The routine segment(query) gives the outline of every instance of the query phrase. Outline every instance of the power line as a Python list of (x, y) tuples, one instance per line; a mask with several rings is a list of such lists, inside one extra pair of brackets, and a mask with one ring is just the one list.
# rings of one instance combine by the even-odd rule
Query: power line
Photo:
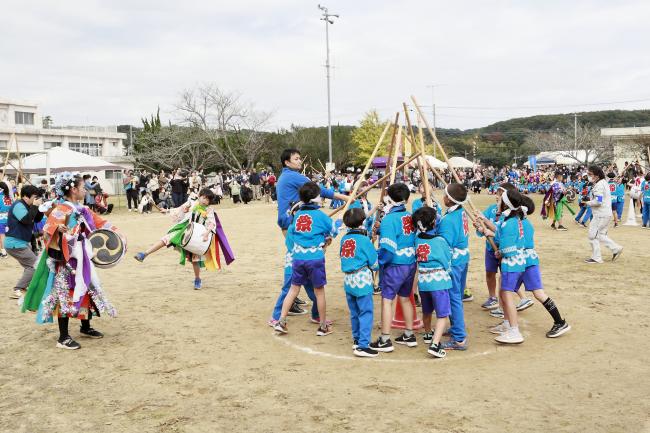
[(531, 109), (554, 108), (571, 108), (589, 106), (598, 106), (620, 104), (644, 102), (650, 102), (650, 98), (645, 98), (641, 99), (604, 102), (598, 102), (575, 104), (544, 105), (513, 106), (451, 106), (437, 105), (437, 108), (456, 109), (479, 110), (493, 110), (516, 109)]

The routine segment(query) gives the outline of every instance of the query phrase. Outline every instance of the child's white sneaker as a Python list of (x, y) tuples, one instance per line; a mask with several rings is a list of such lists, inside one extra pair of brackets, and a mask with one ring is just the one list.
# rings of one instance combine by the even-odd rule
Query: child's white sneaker
[(496, 337), (495, 336), (495, 341), (505, 344), (518, 344), (523, 343), (524, 339), (520, 332), (518, 328), (512, 327), (502, 334)]
[(507, 325), (505, 321), (500, 324), (490, 329), (491, 333), (499, 335), (504, 333), (508, 331), (509, 327), (510, 328), (508, 324)]

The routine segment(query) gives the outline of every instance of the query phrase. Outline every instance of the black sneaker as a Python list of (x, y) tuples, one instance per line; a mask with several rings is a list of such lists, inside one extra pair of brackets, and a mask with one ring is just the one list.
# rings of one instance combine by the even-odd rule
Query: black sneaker
[(473, 301), (474, 298), (471, 292), (465, 290), (463, 294), (462, 301), (463, 302), (469, 302)]
[(421, 307), (421, 303), (420, 298), (418, 294), (414, 294), (414, 299), (416, 308), (417, 307)]
[(373, 295), (380, 295), (381, 293), (381, 288), (379, 286), (375, 286), (373, 289)]
[(555, 222), (551, 224), (551, 228), (554, 230), (556, 230)]
[(442, 358), (446, 357), (446, 351), (443, 349), (441, 344), (440, 343), (438, 344), (431, 344), (428, 349), (427, 352), (433, 356), (437, 358)]
[(565, 321), (561, 323), (555, 323), (551, 329), (551, 330), (546, 333), (546, 337), (551, 338), (556, 338), (562, 335), (567, 332), (571, 329), (571, 326)]
[(561, 225), (560, 224), (557, 228), (558, 231), (566, 231), (569, 230), (565, 227)]
[(295, 303), (294, 303), (290, 309), (288, 313), (289, 316), (294, 316), (303, 315), (307, 313), (307, 311), (302, 309)]
[(76, 350), (80, 348), (81, 346), (75, 341), (70, 337), (68, 336), (67, 338), (62, 341), (57, 341), (57, 343), (56, 347), (58, 348), (70, 350)]
[(298, 304), (296, 305), (301, 306), (307, 305), (307, 302), (297, 297), (296, 297), (294, 301), (294, 304)]
[(358, 341), (357, 340), (353, 340), (353, 347), (352, 345), (353, 350), (357, 349), (358, 345)]
[(377, 357), (379, 352), (376, 350), (372, 349), (368, 347), (369, 348), (356, 348), (353, 352), (354, 355), (358, 357)]
[(376, 341), (369, 344), (369, 348), (377, 351), (386, 353), (391, 352), (395, 349), (390, 339), (389, 339), (385, 342), (381, 342), (381, 338), (377, 338), (377, 340)]
[(427, 332), (429, 333), (424, 333), (422, 334), (423, 342), (426, 344), (431, 344), (431, 343), (433, 339), (433, 333), (431, 332)]
[(396, 338), (395, 341), (397, 344), (401, 344), (406, 345), (409, 347), (416, 347), (417, 345), (417, 340), (414, 334), (410, 335), (408, 338), (404, 332), (403, 334)]
[(98, 339), (104, 337), (103, 333), (94, 329), (95, 328), (89, 328), (85, 330), (81, 327), (80, 332), (80, 333), (82, 337), (86, 337)]
[(620, 248), (618, 252), (614, 253), (613, 252), (612, 262), (616, 261), (620, 256), (622, 254), (623, 248)]

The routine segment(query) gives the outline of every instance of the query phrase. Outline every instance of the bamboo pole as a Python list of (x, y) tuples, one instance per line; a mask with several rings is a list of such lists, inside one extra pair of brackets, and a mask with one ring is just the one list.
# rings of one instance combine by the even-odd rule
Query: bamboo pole
[(423, 155), (418, 159), (418, 163), (422, 162), (421, 163), (422, 177), (422, 182), (424, 182), (425, 202), (428, 207), (432, 207), (431, 196), (431, 190), (430, 185), (428, 179), (428, 171), (425, 165), (426, 157), (422, 128), (421, 116), (418, 114), (418, 137), (420, 152)]
[(402, 128), (400, 124), (396, 140), (397, 145), (394, 150), (393, 157), (391, 161), (391, 171), (390, 184), (394, 183), (396, 174), (396, 169), (399, 155), (400, 145), (402, 141)]
[(11, 146), (14, 139), (15, 141), (15, 133), (12, 133), (12, 134), (7, 144), (7, 155), (6, 155), (2, 171), (2, 176), (0, 180), (4, 181), (5, 174), (10, 155), (11, 151)]
[[(449, 159), (444, 149), (438, 140), (436, 135), (429, 125), (427, 120), (422, 113), (419, 105), (415, 97), (411, 95), (411, 100), (412, 100), (416, 109), (423, 121), (433, 139), (435, 145), (441, 153), (452, 175), (457, 183), (461, 184), (460, 179)], [(479, 225), (481, 225), (483, 229), (486, 229), (485, 225), (481, 219), (476, 217), (479, 213), (468, 195), (466, 201), (471, 209), (471, 212), (467, 212), (467, 214), (474, 224), (477, 220)], [(486, 236), (486, 238), (495, 251), (499, 251), (492, 238)]]
[(430, 192), (428, 182), (428, 176), (423, 163), (424, 157), (424, 148), (423, 143), (418, 143), (415, 136), (408, 112), (408, 108), (406, 103), (403, 103), (403, 107), (405, 114), (407, 125), (412, 141), (412, 143), (420, 154), (421, 155), (418, 159), (418, 167), (420, 174), (421, 181), (424, 182), (425, 190), (425, 202), (427, 206), (431, 206)]
[[(388, 169), (389, 165), (392, 166), (392, 158), (393, 150), (395, 146), (395, 142), (397, 131), (399, 124), (399, 112), (397, 112), (395, 116), (395, 120), (393, 124), (393, 132), (388, 150), (385, 172), (384, 174), (388, 174)], [(386, 185), (386, 180), (383, 180), (380, 186), (380, 196), (379, 203), (382, 203), (385, 195)], [(389, 184), (390, 186), (393, 182), (394, 176), (392, 176), (392, 171)]]
[(344, 214), (356, 197), (356, 194), (361, 184), (361, 180), (367, 171), (369, 167), (377, 153), (391, 125), (390, 123), (387, 123), (380, 137), (363, 170), (360, 178), (355, 184), (350, 194), (350, 199), (347, 200), (343, 208)]
[[(367, 193), (379, 183), (384, 180), (390, 176), (390, 174), (386, 174), (380, 178), (372, 185), (370, 185), (357, 194), (355, 195), (351, 195), (348, 203), (352, 202), (357, 198), (355, 197), (361, 196)], [(399, 170), (406, 166), (416, 159), (420, 152), (417, 152), (408, 160), (399, 165), (395, 170)], [(329, 214), (330, 217), (332, 217), (343, 209), (343, 207), (339, 207)]]

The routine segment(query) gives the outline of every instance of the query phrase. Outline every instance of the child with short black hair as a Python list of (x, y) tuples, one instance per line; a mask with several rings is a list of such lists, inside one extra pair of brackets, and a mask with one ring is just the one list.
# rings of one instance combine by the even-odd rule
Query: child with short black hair
[(362, 228), (366, 216), (364, 211), (360, 208), (349, 208), (343, 216), (343, 222), (349, 229), (341, 240), (340, 252), (341, 270), (345, 273), (344, 282), (344, 288), (349, 309), (353, 339), (353, 355), (361, 357), (376, 357), (379, 352), (369, 347), (373, 322), (373, 291), (374, 285), (372, 272), (379, 269), (377, 253), (367, 235), (366, 230)]
[[(451, 309), (450, 304), (449, 291), (452, 287), (452, 280), (449, 274), (451, 267), (451, 249), (444, 238), (436, 234), (436, 218), (437, 214), (436, 209), (424, 206), (417, 210), (412, 217), (414, 225), (418, 231), (415, 244), (418, 269), (418, 288), (420, 295), (425, 333), (423, 337), (425, 343), (429, 344), (428, 353), (437, 358), (444, 358), (446, 353), (441, 344), (441, 340)], [(435, 310), (437, 319), (435, 329), (431, 327), (432, 315)]]
[(286, 319), (290, 309), (302, 286), (311, 282), (313, 286), (319, 315), (320, 325), (317, 331), (317, 336), (325, 336), (331, 334), (332, 330), (326, 319), (326, 302), (324, 289), (326, 284), (325, 257), (324, 251), (338, 232), (337, 225), (324, 213), (320, 209), (320, 188), (315, 182), (307, 182), (299, 190), (300, 202), (293, 207), (297, 209), (286, 237), (286, 244), (289, 251), (293, 253), (291, 286), (283, 302), (280, 318), (273, 328), (278, 332), (284, 334), (288, 332)]
[(443, 349), (450, 350), (466, 350), (468, 345), (464, 319), (463, 296), (466, 283), (470, 254), (468, 246), (469, 224), (468, 218), (462, 206), (467, 198), (467, 189), (463, 184), (451, 183), (445, 189), (445, 195), (443, 200), (447, 210), (438, 227), (438, 234), (444, 238), (450, 246), (452, 254), (451, 267), (452, 288), (449, 293), (450, 297), (451, 313), (450, 319), (451, 325), (449, 330), (450, 339), (442, 344)]
[(382, 300), (381, 325), (381, 334), (376, 341), (370, 344), (370, 348), (382, 352), (392, 352), (394, 348), (390, 338), (391, 326), (393, 311), (393, 301), (398, 297), (404, 314), (405, 332), (395, 340), (397, 344), (401, 344), (411, 347), (417, 346), (417, 341), (413, 331), (413, 309), (410, 299), (416, 269), (415, 260), (415, 230), (410, 213), (406, 211), (406, 204), (410, 195), (408, 187), (401, 182), (388, 186), (387, 194), (384, 198), (384, 215), (379, 228), (379, 246), (380, 284)]

